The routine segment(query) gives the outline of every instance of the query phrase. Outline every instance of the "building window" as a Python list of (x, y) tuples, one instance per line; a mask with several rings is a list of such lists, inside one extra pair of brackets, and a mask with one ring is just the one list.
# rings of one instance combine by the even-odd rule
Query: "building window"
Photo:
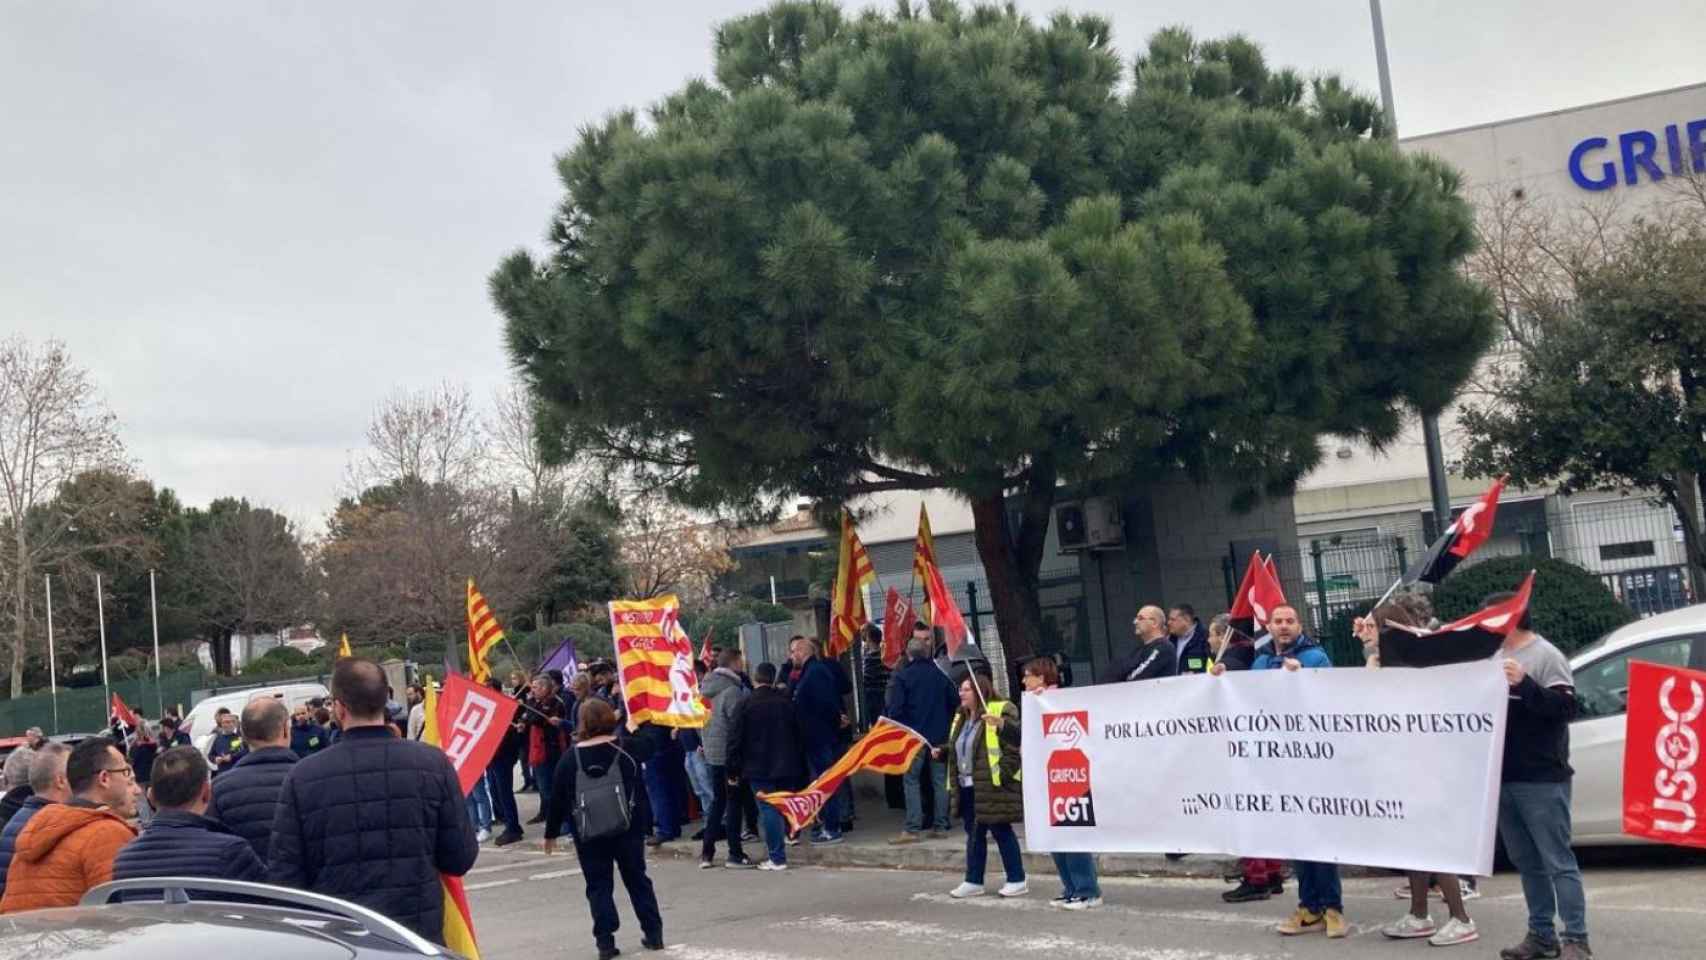
[(1602, 544), (1599, 548), (1600, 560), (1607, 561), (1630, 559), (1655, 556), (1656, 552), (1654, 543), (1651, 539), (1618, 543)]

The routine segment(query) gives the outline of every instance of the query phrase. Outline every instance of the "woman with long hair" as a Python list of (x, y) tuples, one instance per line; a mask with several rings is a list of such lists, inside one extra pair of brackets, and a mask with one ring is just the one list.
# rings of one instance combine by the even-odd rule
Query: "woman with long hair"
[[(1075, 852), (1067, 853), (1056, 852), (1051, 855), (1063, 888), (1061, 896), (1051, 901), (1051, 905), (1070, 910), (1083, 910), (1102, 906), (1095, 856), (1090, 853)], [(1039, 693), (1058, 688), (1060, 679), (1057, 664), (1049, 657), (1033, 657), (1024, 663), (1022, 681), (1027, 692)]]
[(997, 699), (989, 677), (974, 672), (960, 686), (960, 708), (952, 721), (947, 748), (937, 748), (932, 755), (947, 760), (945, 789), (949, 790), (951, 812), (957, 809), (967, 835), (965, 880), (949, 894), (960, 899), (982, 895), (989, 839), (993, 835), (1006, 873), (1006, 882), (997, 892), (1004, 897), (1017, 897), (1028, 893), (1021, 850), (1012, 824), (1023, 821), (1023, 797), (1020, 779), (1020, 719), (1017, 704)]
[(576, 807), (580, 777), (602, 778), (614, 768), (618, 772), (627, 809), (626, 829), (608, 835), (584, 839), (578, 830), (572, 838), (581, 867), (593, 923), (593, 933), (600, 960), (609, 960), (621, 954), (613, 938), (621, 923), (614, 900), (614, 877), (619, 872), (642, 931), (641, 945), (648, 950), (664, 950), (661, 915), (653, 886), (646, 872), (644, 840), (650, 824), (641, 765), (653, 755), (650, 739), (630, 736), (636, 728), (630, 721), (626, 736), (619, 736), (615, 710), (595, 697), (582, 706), (572, 748), (559, 765), (549, 791), (550, 803), (546, 824), (544, 853), (554, 854), (564, 821)]

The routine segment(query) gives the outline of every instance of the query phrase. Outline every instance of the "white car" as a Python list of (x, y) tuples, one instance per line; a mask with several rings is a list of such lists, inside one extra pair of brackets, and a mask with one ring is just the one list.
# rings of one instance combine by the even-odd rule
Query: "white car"
[(1706, 669), (1706, 603), (1668, 612), (1623, 626), (1570, 658), (1579, 708), (1578, 718), (1571, 724), (1570, 761), (1575, 771), (1572, 794), (1573, 840), (1577, 846), (1619, 845), (1651, 842), (1622, 833), (1623, 770), (1629, 661), (1635, 660), (1696, 669)]
[(205, 754), (210, 748), (216, 727), (215, 714), (221, 706), (237, 715), (252, 700), (270, 697), (283, 700), (288, 710), (292, 711), (313, 699), (330, 697), (325, 686), (317, 682), (307, 682), (259, 687), (216, 694), (196, 703), (185, 717), (181, 730), (191, 738), (191, 742)]

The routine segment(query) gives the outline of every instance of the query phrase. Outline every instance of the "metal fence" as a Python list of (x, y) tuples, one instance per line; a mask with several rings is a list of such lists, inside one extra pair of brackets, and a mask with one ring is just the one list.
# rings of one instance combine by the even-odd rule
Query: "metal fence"
[[(0, 731), (7, 735), (18, 735), (35, 725), (50, 733), (94, 733), (105, 729), (108, 713), (105, 690), (101, 685), (86, 687), (61, 687), (56, 696), (48, 690), (0, 701)], [(112, 681), (112, 690), (132, 708), (152, 718), (158, 718), (162, 706), (168, 712), (189, 708), (195, 700), (194, 692), (205, 684), (207, 677), (200, 669), (163, 674), (158, 688), (153, 676)]]

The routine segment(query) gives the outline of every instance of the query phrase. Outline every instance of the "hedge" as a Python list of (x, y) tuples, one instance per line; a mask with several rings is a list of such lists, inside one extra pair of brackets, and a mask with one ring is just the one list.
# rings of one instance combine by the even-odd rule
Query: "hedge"
[(1618, 599), (1598, 575), (1566, 561), (1529, 556), (1495, 557), (1460, 568), (1434, 589), (1433, 600), (1437, 615), (1446, 623), (1480, 609), (1487, 594), (1517, 589), (1531, 568), (1536, 574), (1529, 610), (1534, 629), (1568, 655), (1611, 631), (1638, 618), (1634, 611)]

